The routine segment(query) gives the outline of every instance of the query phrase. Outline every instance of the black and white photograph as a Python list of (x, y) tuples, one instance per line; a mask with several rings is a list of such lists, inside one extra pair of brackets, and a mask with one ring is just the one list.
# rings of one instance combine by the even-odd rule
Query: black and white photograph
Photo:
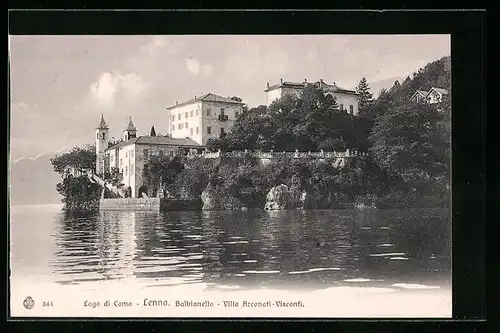
[(439, 34), (177, 35), (67, 35), (9, 35), (10, 111), (9, 199), (10, 203), (10, 308), (12, 317), (101, 317), (350, 318), (452, 318), (452, 257), (451, 176), (452, 60), (450, 34)]

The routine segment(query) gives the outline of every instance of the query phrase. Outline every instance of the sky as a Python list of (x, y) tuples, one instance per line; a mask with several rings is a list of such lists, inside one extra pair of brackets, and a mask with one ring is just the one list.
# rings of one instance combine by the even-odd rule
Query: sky
[(251, 107), (266, 103), (265, 83), (276, 84), (281, 79), (288, 81), (316, 81), (320, 79), (347, 89), (354, 89), (361, 78), (366, 77), (369, 84), (413, 73), (430, 62), (450, 54), (450, 35), (185, 35), (141, 36), (9, 36), (11, 107), (10, 132), (12, 161), (29, 156), (34, 157), (93, 142), (97, 125), (102, 113), (110, 128), (110, 136), (121, 137), (121, 131), (128, 125), (128, 118), (132, 117), (140, 135), (148, 134), (153, 124), (157, 133), (166, 133), (169, 125), (166, 107), (210, 92), (223, 96), (239, 96)]

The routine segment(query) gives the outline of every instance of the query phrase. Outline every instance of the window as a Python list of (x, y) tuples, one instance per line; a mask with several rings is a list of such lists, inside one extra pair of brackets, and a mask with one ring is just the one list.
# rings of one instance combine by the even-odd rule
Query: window
[(193, 133), (193, 128), (190, 128), (190, 134), (192, 137)]
[(130, 157), (133, 158), (134, 157), (134, 153), (133, 149), (130, 153)]
[(130, 175), (133, 175), (134, 171), (134, 164), (131, 164), (130, 171)]
[(181, 118), (181, 114), (178, 114), (178, 120), (182, 119)]
[(173, 157), (174, 156), (174, 152), (175, 151), (171, 150), (169, 152), (170, 157)]
[(96, 133), (96, 139), (99, 139), (99, 133)]
[(175, 131), (175, 125), (172, 125), (172, 131)]
[(353, 105), (350, 105), (350, 114), (353, 115), (354, 109)]
[(178, 129), (181, 129), (182, 128), (182, 124), (180, 122), (178, 125)]
[(225, 109), (223, 108), (221, 108), (221, 115), (224, 115)]
[(190, 117), (193, 117), (193, 110), (191, 110), (190, 113)]
[(221, 135), (225, 134), (225, 130), (222, 126), (220, 129), (220, 131)]
[(207, 134), (209, 134), (210, 136), (211, 132), (211, 127), (209, 126), (207, 126)]
[(343, 111), (344, 109), (343, 104), (340, 104), (340, 110)]
[(163, 156), (164, 154), (163, 148), (162, 150), (161, 148), (158, 152), (159, 157), (160, 156)]
[(175, 121), (175, 116), (172, 116), (172, 121)]
[[(120, 157), (120, 163), (119, 164), (121, 168), (122, 165), (122, 159)], [(123, 171), (122, 170), (122, 172), (123, 172)]]
[(144, 157), (148, 157), (149, 153), (149, 149), (144, 149)]
[(187, 130), (188, 126), (188, 124), (189, 123), (185, 122), (184, 126)]
[(197, 117), (199, 114), (199, 110), (197, 108), (196, 113)]
[(102, 133), (102, 140), (105, 140), (105, 133)]
[(199, 134), (199, 127), (196, 127), (196, 134)]
[(211, 109), (210, 108), (206, 110), (206, 114), (207, 116), (211, 116)]
[(128, 152), (126, 152), (125, 155), (125, 157), (128, 157)]
[(235, 111), (235, 117), (236, 119), (239, 115), (239, 112), (237, 111)]
[(128, 174), (128, 170), (127, 166), (125, 166), (124, 173), (125, 176), (129, 175)]
[(185, 112), (185, 118), (188, 118), (188, 112)]

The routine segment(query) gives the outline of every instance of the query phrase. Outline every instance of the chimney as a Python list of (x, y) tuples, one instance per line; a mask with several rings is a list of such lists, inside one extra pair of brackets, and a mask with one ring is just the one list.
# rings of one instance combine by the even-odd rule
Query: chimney
[(178, 105), (178, 101), (176, 101), (176, 105)]
[(268, 81), (267, 83), (267, 89), (271, 88), (270, 87), (270, 85)]
[(324, 88), (323, 87), (323, 79), (320, 79), (320, 89)]
[(281, 77), (280, 81), (282, 85), (283, 83), (283, 79)]

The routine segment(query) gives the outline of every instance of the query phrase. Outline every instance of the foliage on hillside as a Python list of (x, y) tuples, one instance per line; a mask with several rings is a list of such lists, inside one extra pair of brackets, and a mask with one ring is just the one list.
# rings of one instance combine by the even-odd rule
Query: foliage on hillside
[(246, 111), (236, 120), (230, 132), (221, 138), (208, 140), (207, 148), (212, 151), (220, 149), (222, 151), (242, 150), (246, 149), (268, 151), (293, 151), (297, 149), (301, 151), (317, 151), (321, 149), (325, 151), (343, 151), (347, 148), (356, 149), (360, 151), (366, 151), (368, 147), (367, 139), (372, 123), (364, 118), (352, 116), (344, 110), (340, 110), (336, 100), (329, 95), (325, 95), (311, 84), (305, 88), (300, 97), (286, 95), (278, 101), (272, 103), (269, 107), (261, 106)]
[(68, 212), (82, 212), (97, 211), (99, 207), (99, 201), (102, 189), (99, 185), (92, 182), (85, 176), (76, 177), (70, 176), (63, 179), (56, 187), (58, 193), (62, 195), (61, 201), (64, 203), (64, 210)]
[(96, 160), (95, 146), (87, 145), (83, 147), (75, 147), (69, 152), (57, 155), (51, 158), (51, 162), (54, 168), (54, 171), (60, 174), (63, 174), (66, 168), (70, 167), (80, 171), (91, 170), (95, 170)]
[(180, 156), (171, 158), (163, 155), (164, 156), (151, 156), (147, 164), (143, 170), (143, 179), (149, 190), (148, 196), (156, 196), (158, 189), (163, 188), (173, 183), (178, 175), (185, 168)]

